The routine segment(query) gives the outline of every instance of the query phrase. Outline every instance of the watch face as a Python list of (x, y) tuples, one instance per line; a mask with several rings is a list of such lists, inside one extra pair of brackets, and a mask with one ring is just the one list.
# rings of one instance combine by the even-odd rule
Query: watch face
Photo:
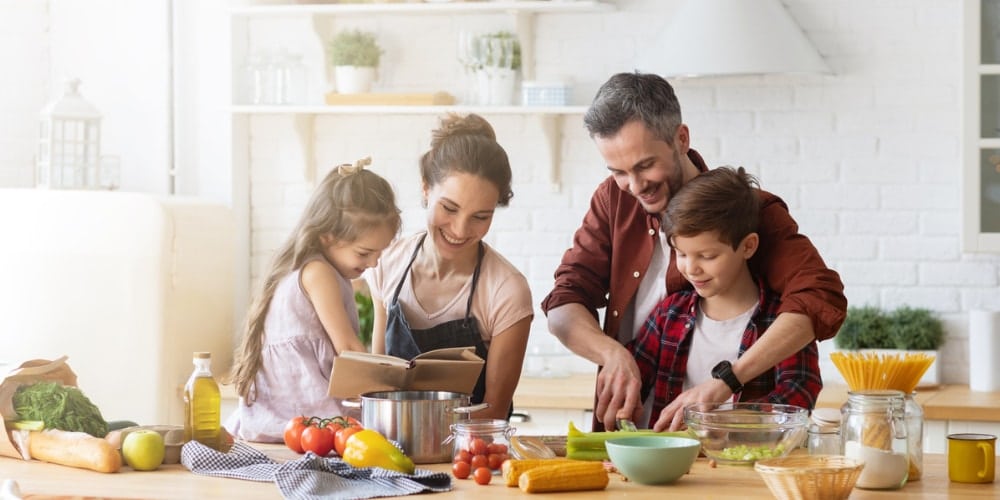
[(714, 378), (722, 378), (727, 370), (730, 366), (729, 362), (723, 361), (714, 366), (711, 373)]

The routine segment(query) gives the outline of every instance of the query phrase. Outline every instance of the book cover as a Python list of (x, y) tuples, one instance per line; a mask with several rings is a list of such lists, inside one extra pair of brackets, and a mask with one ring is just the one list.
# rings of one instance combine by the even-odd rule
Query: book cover
[(363, 352), (345, 352), (334, 359), (328, 394), (340, 398), (355, 398), (366, 392), (405, 390), (423, 390), (446, 391), (471, 394), (486, 361), (476, 355), (473, 346), (438, 349), (422, 353), (411, 360), (407, 360), (393, 356)]

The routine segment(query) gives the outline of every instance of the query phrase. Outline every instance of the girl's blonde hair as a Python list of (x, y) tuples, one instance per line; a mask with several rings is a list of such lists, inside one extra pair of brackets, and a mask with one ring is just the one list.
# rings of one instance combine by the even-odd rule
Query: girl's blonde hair
[(322, 253), (321, 236), (329, 233), (340, 243), (352, 243), (367, 231), (376, 227), (386, 227), (397, 234), (401, 225), (400, 209), (396, 206), (394, 192), (386, 180), (363, 167), (370, 163), (370, 157), (351, 165), (341, 165), (330, 172), (315, 190), (293, 232), (276, 253), (269, 272), (261, 284), (261, 288), (248, 311), (242, 340), (236, 351), (229, 381), (248, 405), (253, 401), (254, 380), (262, 365), (262, 355), (264, 324), (277, 285), (283, 277), (294, 270), (301, 268), (311, 256)]

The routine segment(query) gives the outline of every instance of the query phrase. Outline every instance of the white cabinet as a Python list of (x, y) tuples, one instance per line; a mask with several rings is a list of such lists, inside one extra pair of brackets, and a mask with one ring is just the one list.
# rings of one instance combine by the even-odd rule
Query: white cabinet
[(962, 136), (963, 168), (963, 249), (970, 252), (1000, 252), (1000, 0), (976, 0), (963, 3), (965, 11), (963, 82), (964, 111)]

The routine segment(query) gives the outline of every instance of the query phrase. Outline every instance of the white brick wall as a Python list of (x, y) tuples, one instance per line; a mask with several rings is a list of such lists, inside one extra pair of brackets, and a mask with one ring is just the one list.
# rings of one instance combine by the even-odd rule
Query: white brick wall
[[(903, 304), (931, 307), (945, 318), (949, 338), (943, 352), (944, 382), (967, 382), (966, 311), (975, 308), (1000, 309), (1000, 256), (962, 254), (960, 243), (961, 10), (956, 2), (879, 0), (784, 0), (785, 4), (837, 74), (826, 76), (772, 76), (675, 81), (694, 145), (712, 165), (743, 165), (759, 176), (763, 187), (784, 197), (801, 228), (817, 245), (828, 264), (842, 274), (850, 302), (891, 308)], [(335, 164), (372, 154), (376, 171), (388, 177), (398, 191), (407, 234), (424, 226), (416, 159), (427, 147), (436, 116), (323, 116), (315, 118), (313, 152), (303, 153), (292, 130), (298, 124), (288, 117), (260, 116), (251, 119), (252, 266), (256, 277), (293, 224), (316, 178)], [(529, 116), (489, 116), (514, 165), (514, 197), (510, 208), (499, 211), (488, 240), (526, 273), (537, 305), (551, 285), (552, 272), (587, 207), (591, 191), (607, 173), (578, 116), (564, 117), (560, 193), (550, 193), (546, 180), (544, 145)], [(678, 0), (618, 0), (614, 13), (537, 16), (537, 78), (572, 77), (574, 103), (585, 104), (610, 73), (627, 70), (677, 6)], [(358, 26), (378, 31), (387, 48), (380, 89), (460, 91), (461, 75), (454, 61), (454, 34), (459, 26), (480, 30), (512, 28), (509, 15), (391, 17), (337, 19), (335, 29)], [(31, 124), (44, 97), (19, 85), (17, 98), (0, 91), (0, 185), (24, 183), (12, 166), (32, 154), (31, 132), (9, 123)], [(44, 2), (0, 1), (0, 56), (6, 62), (45, 45)], [(300, 48), (320, 66), (322, 43), (307, 31), (261, 26), (251, 44), (265, 46), (287, 40), (290, 48)], [(528, 356), (545, 356), (560, 351), (537, 310)], [(40, 82), (48, 82), (44, 62), (26, 65), (26, 74)], [(201, 134), (198, 140), (228, 149), (228, 138)], [(311, 88), (316, 99), (325, 89), (319, 74)], [(227, 71), (229, 61), (218, 61), (219, 72)], [(587, 363), (577, 363), (574, 369), (589, 370)], [(0, 76), (0, 90), (8, 87)]]

